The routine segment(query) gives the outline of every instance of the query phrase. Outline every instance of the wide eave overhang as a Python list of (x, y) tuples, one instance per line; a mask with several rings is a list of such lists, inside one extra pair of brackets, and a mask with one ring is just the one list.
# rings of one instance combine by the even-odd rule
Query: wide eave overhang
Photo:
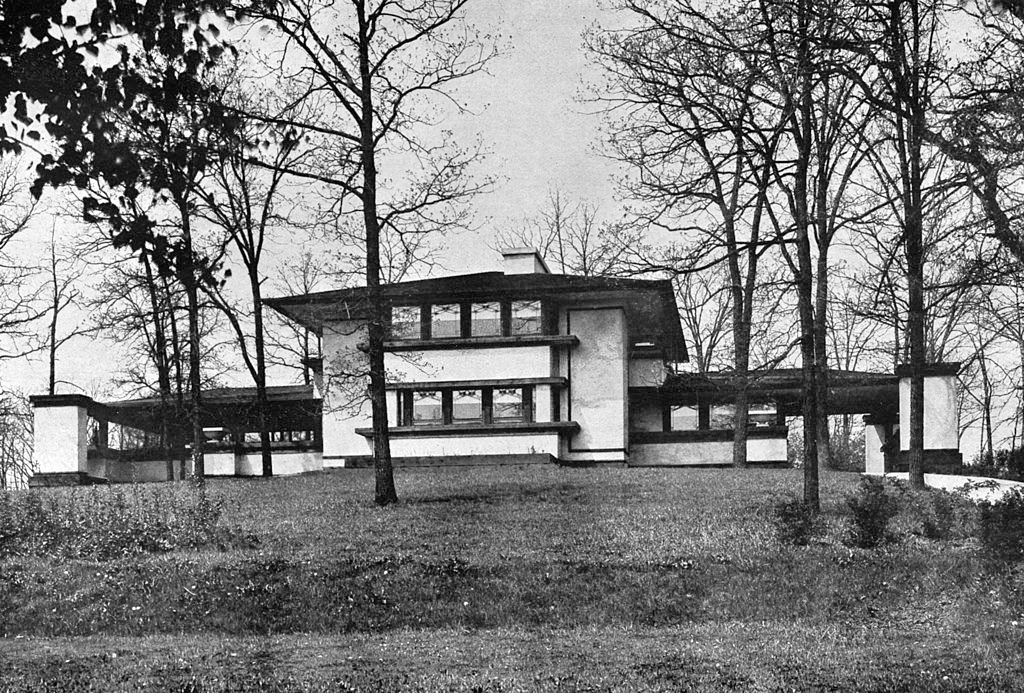
[[(687, 356), (671, 281), (546, 274), (506, 275), (498, 271), (382, 285), (380, 291), (385, 306), (420, 303), (477, 301), (506, 299), (523, 300), (547, 299), (560, 303), (584, 300), (616, 301), (626, 310), (631, 337), (635, 342), (652, 341), (678, 360), (685, 361)], [(266, 299), (266, 305), (322, 336), (325, 323), (349, 320), (367, 320), (371, 314), (370, 293), (366, 287)]]

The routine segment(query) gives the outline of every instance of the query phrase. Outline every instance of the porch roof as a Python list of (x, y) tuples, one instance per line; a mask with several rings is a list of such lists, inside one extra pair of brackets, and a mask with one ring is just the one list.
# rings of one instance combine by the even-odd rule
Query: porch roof
[[(102, 403), (89, 400), (88, 410), (91, 416), (115, 423), (153, 432), (160, 432), (165, 413), (170, 428), (179, 432), (190, 427), (188, 414), (191, 404), (187, 392), (181, 407), (174, 396), (165, 402), (159, 397), (145, 397)], [(267, 386), (268, 405), (266, 415), (271, 430), (319, 430), (323, 402), (315, 395), (312, 385)], [(255, 387), (205, 389), (201, 395), (201, 422), (204, 428), (219, 427), (258, 431), (257, 408), (257, 395)]]
[[(829, 414), (869, 414), (887, 419), (897, 418), (899, 409), (899, 377), (893, 374), (835, 369), (828, 369)], [(734, 401), (737, 390), (734, 373), (730, 372), (714, 372), (705, 374), (683, 373), (669, 375), (661, 389), (662, 396), (682, 404), (692, 404), (699, 400), (721, 403)], [(747, 389), (752, 399), (772, 400), (782, 414), (792, 416), (799, 415), (802, 399), (802, 375), (799, 367), (750, 372)]]

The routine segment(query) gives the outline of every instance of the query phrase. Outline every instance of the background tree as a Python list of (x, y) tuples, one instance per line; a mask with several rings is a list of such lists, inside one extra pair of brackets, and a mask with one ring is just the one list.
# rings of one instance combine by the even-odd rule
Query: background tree
[(35, 339), (35, 322), (43, 314), (38, 301), (41, 289), (37, 280), (38, 268), (34, 268), (20, 259), (14, 251), (19, 238), (23, 238), (37, 207), (27, 195), (27, 187), (19, 178), (19, 172), (13, 159), (5, 157), (0, 162), (0, 361), (18, 358), (36, 351), (41, 347)]
[[(273, 313), (268, 321), (267, 340), (271, 348), (268, 354), (268, 362), (281, 367), (298, 370), (303, 384), (310, 385), (313, 381), (312, 359), (321, 356), (321, 341), (318, 335), (304, 326)], [(307, 250), (278, 269), (275, 285), (281, 295), (304, 295), (325, 290), (328, 272), (319, 255)]]
[[(750, 340), (759, 258), (768, 246), (760, 236), (767, 199), (767, 177), (762, 171), (778, 143), (778, 123), (764, 122), (755, 86), (759, 71), (737, 59), (735, 52), (746, 37), (742, 11), (709, 9), (702, 3), (685, 0), (670, 3), (626, 2), (619, 7), (639, 24), (629, 29), (595, 34), (589, 46), (608, 74), (611, 149), (633, 171), (623, 184), (629, 196), (641, 202), (638, 224), (688, 238), (654, 254), (634, 251), (635, 269), (685, 274), (706, 270), (720, 264), (727, 268), (728, 305), (731, 309), (732, 374), (735, 399), (733, 464), (746, 466)], [(700, 321), (690, 314), (691, 334)], [(681, 290), (692, 288), (692, 282), (682, 281)]]
[[(273, 127), (253, 119), (239, 124), (232, 136), (223, 143), (218, 157), (196, 190), (196, 195), (202, 203), (196, 214), (223, 234), (223, 243), (231, 248), (244, 269), (249, 301), (248, 309), (242, 309), (227, 295), (222, 282), (201, 282), (199, 286), (216, 306), (221, 309), (236, 338), (238, 350), (256, 388), (256, 410), (261, 446), (262, 473), (265, 478), (273, 475), (272, 451), (267, 416), (267, 363), (262, 285), (265, 279), (264, 252), (272, 228), (290, 230), (288, 208), (294, 205), (282, 199), (285, 192), (282, 186), (286, 169), (300, 164), (307, 153), (299, 148), (293, 131), (279, 132)], [(246, 96), (239, 110), (268, 112), (273, 102), (264, 94), (262, 97)], [(256, 153), (260, 158), (260, 164), (252, 162), (253, 141), (260, 143)], [(251, 330), (246, 324), (251, 319)]]
[(76, 337), (89, 335), (93, 331), (87, 323), (81, 320), (76, 320), (68, 327), (61, 318), (63, 313), (66, 319), (69, 309), (72, 313), (72, 321), (75, 317), (74, 312), (80, 308), (84, 294), (82, 288), (85, 275), (85, 266), (75, 254), (59, 250), (55, 223), (51, 228), (47, 262), (44, 269), (48, 319), (46, 341), (46, 351), (48, 355), (48, 393), (52, 395), (56, 393), (57, 385), (62, 382), (57, 377), (57, 358), (60, 348)]
[(597, 205), (587, 200), (574, 200), (559, 188), (549, 191), (543, 204), (534, 215), (525, 217), (517, 228), (506, 229), (498, 234), (491, 246), (496, 251), (518, 247), (537, 248), (554, 273), (587, 276), (615, 276), (627, 271), (629, 256), (636, 253), (636, 243), (641, 240), (638, 230), (628, 228), (623, 223), (599, 222)]
[[(372, 413), (376, 503), (386, 505), (397, 501), (390, 453), (385, 392), (384, 349), (388, 317), (381, 293), (381, 238), (389, 231), (399, 240), (435, 230), (457, 227), (466, 220), (460, 204), (485, 187), (464, 175), (480, 151), (459, 149), (440, 138), (425, 106), (437, 97), (458, 110), (462, 106), (451, 94), (452, 83), (480, 71), (495, 52), (488, 42), (474, 33), (463, 17), (467, 0), (423, 0), (410, 6), (393, 0), (361, 0), (322, 3), (309, 0), (286, 0), (276, 4), (246, 6), (249, 15), (272, 26), (284, 39), (283, 55), (275, 64), (298, 66), (284, 78), (299, 90), (293, 102), (310, 109), (310, 103), (325, 104), (326, 118), (311, 122), (292, 110), (278, 115), (273, 122), (291, 124), (302, 134), (326, 137), (332, 159), (327, 170), (289, 167), (289, 173), (333, 186), (338, 196), (335, 209), (339, 217), (359, 219), (362, 229), (368, 306), (366, 353), (369, 363), (369, 397)], [(385, 178), (380, 171), (390, 164), (395, 173)]]

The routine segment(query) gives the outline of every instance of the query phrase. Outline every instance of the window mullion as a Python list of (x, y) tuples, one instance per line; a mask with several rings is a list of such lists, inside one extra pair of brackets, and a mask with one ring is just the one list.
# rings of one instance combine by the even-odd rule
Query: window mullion
[(482, 411), (484, 423), (489, 425), (493, 423), (493, 388), (487, 387), (482, 389), (481, 395), (482, 403)]
[(445, 424), (452, 424), (453, 420), (453, 391), (450, 389), (441, 390), (442, 404), (442, 422)]

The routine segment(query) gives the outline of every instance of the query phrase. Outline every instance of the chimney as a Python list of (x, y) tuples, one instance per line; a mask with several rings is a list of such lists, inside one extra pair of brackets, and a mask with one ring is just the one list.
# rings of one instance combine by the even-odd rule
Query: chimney
[(503, 271), (505, 275), (518, 274), (550, 274), (550, 271), (539, 251), (534, 248), (523, 247), (502, 250), (503, 264)]

